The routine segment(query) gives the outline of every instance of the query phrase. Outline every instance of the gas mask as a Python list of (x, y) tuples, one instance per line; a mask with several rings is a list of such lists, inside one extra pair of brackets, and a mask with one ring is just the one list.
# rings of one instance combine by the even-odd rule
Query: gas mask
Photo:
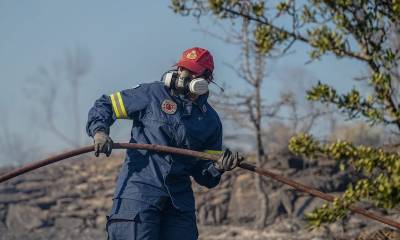
[(192, 93), (198, 95), (202, 95), (208, 92), (208, 84), (209, 84), (207, 80), (203, 78), (192, 78), (188, 70), (183, 69), (182, 71), (173, 70), (166, 73), (163, 78), (164, 85), (166, 86), (178, 94), (186, 95)]

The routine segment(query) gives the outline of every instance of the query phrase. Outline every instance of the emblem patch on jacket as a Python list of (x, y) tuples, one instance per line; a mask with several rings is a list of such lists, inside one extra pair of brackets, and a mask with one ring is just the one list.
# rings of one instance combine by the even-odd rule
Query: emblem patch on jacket
[(168, 99), (166, 99), (162, 102), (161, 107), (162, 109), (165, 113), (170, 114), (174, 114), (176, 112), (177, 108), (177, 104), (174, 102)]

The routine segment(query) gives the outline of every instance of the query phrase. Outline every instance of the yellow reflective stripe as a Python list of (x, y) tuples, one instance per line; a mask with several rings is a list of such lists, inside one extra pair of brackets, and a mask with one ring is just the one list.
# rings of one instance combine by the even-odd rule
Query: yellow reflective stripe
[(116, 93), (110, 95), (111, 100), (114, 113), (115, 113), (117, 119), (121, 119), (124, 118), (124, 119), (128, 118), (126, 110), (123, 102), (122, 97), (120, 92), (116, 92)]
[(116, 101), (114, 97), (116, 96), (113, 94), (110, 95), (110, 96), (113, 108), (113, 110), (117, 118), (120, 118), (120, 114), (118, 110)]
[(128, 118), (126, 110), (122, 99), (121, 94), (120, 92), (117, 92), (117, 95), (119, 102), (120, 105), (122, 118)]
[(205, 153), (212, 154), (221, 154), (225, 151), (219, 150), (204, 150)]

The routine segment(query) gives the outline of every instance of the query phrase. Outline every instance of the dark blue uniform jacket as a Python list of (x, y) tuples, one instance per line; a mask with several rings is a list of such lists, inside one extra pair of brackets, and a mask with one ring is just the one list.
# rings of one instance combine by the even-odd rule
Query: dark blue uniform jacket
[[(87, 134), (92, 137), (97, 131), (104, 131), (108, 134), (110, 127), (116, 119), (129, 119), (133, 120), (130, 143), (136, 143), (157, 144), (213, 153), (221, 153), (222, 137), (222, 126), (217, 113), (207, 102), (207, 94), (201, 96), (193, 102), (171, 94), (170, 90), (166, 88), (162, 82), (156, 82), (138, 85), (137, 87), (117, 92), (109, 96), (105, 95), (98, 99), (88, 113)], [(135, 150), (129, 149), (119, 175), (115, 192), (114, 198), (123, 198), (139, 200), (156, 205), (161, 197), (169, 196), (174, 206), (181, 211), (193, 211), (195, 208), (190, 176), (194, 178), (196, 182), (211, 189), (219, 183), (221, 174), (214, 166), (211, 161), (173, 155), (157, 153), (144, 150)]]

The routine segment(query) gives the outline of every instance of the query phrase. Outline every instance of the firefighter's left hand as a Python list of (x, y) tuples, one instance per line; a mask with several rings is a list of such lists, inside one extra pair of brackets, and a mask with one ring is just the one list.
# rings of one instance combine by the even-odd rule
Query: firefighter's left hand
[(220, 158), (215, 164), (215, 166), (218, 170), (222, 172), (229, 171), (233, 169), (239, 165), (244, 159), (238, 152), (233, 153), (228, 149), (226, 149)]

